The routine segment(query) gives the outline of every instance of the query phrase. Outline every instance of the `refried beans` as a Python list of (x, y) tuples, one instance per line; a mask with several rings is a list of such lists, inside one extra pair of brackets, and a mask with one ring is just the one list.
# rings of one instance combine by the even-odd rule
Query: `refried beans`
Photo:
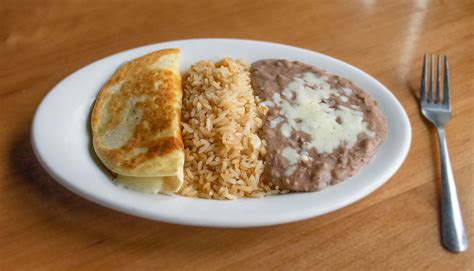
[(254, 62), (251, 67), (251, 77), (253, 89), (268, 109), (263, 126), (263, 135), (267, 142), (264, 177), (280, 189), (295, 191), (316, 191), (337, 183), (353, 175), (370, 160), (387, 134), (386, 122), (373, 99), (350, 81), (298, 61), (276, 60), (271, 59)]

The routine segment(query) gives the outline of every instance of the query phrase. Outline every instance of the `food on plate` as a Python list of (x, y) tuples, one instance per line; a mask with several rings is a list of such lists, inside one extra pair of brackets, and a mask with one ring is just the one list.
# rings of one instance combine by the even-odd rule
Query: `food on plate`
[(250, 83), (249, 64), (242, 61), (237, 61), (226, 58), (216, 63), (209, 61), (201, 61), (193, 65), (183, 77), (183, 116), (182, 121), (185, 150), (185, 165), (184, 170), (185, 182), (179, 194), (187, 196), (197, 196), (206, 198), (225, 199), (235, 199), (239, 197), (260, 197), (266, 194), (274, 194), (280, 192), (275, 188), (270, 187), (261, 177), (264, 168), (265, 142), (259, 134), (262, 124), (262, 117), (265, 108), (258, 105), (258, 100), (254, 95)]
[(185, 196), (218, 199), (236, 199), (242, 197), (260, 197), (292, 191), (316, 191), (344, 180), (354, 174), (371, 159), (386, 136), (387, 128), (384, 117), (373, 99), (349, 80), (301, 62), (275, 59), (260, 60), (250, 65), (245, 61), (225, 58), (217, 62), (203, 60), (193, 64), (181, 79), (179, 68), (180, 49), (165, 49), (148, 54), (124, 64), (103, 87), (96, 100), (91, 119), (94, 149), (100, 159), (116, 176), (117, 184), (135, 190), (152, 193), (176, 193)]
[(180, 49), (166, 49), (151, 53), (131, 61), (121, 66), (101, 90), (97, 98), (92, 112), (91, 121), (94, 151), (106, 167), (116, 175), (118, 183), (129, 188), (146, 192), (176, 192), (181, 186), (183, 182), (184, 149), (182, 140), (180, 123), (182, 99), (182, 89), (179, 68)]
[(374, 100), (350, 81), (297, 61), (275, 60), (260, 60), (252, 64), (251, 71), (252, 84), (256, 93), (261, 99), (263, 104), (269, 109), (264, 120), (262, 137), (267, 141), (266, 149), (264, 178), (276, 186), (293, 191), (316, 191), (341, 181), (357, 172), (374, 154), (387, 133), (387, 127), (383, 116)]

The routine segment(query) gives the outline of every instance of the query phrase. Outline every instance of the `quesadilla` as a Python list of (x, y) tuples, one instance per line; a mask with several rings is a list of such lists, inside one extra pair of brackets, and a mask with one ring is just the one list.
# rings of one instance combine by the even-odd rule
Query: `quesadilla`
[(101, 90), (96, 100), (93, 110), (91, 120), (94, 151), (107, 168), (117, 175), (116, 180), (119, 184), (131, 189), (152, 193), (163, 192), (177, 192), (183, 183), (184, 150), (180, 127), (182, 99), (181, 77), (179, 71), (179, 65), (180, 49), (166, 49), (151, 53), (131, 61), (121, 66)]

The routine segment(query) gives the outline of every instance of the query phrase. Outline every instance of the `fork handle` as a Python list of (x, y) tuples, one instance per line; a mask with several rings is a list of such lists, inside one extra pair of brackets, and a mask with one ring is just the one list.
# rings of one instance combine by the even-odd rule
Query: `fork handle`
[(439, 140), (439, 144), (441, 164), (441, 184), (442, 188), (441, 191), (442, 195), (441, 199), (442, 239), (444, 246), (451, 251), (456, 252), (461, 252), (466, 250), (468, 246), (467, 236), (464, 227), (462, 218), (453, 174), (449, 158), (447, 145), (444, 127), (437, 127), (437, 129)]

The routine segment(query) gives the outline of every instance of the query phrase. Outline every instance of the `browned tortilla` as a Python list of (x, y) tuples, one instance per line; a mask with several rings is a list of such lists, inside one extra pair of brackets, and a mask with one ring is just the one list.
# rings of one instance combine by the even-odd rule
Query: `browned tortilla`
[[(180, 128), (181, 105), (182, 93), (181, 80), (179, 72), (179, 49), (167, 49), (154, 52), (126, 63), (119, 69), (105, 85), (98, 96), (92, 114), (91, 123), (92, 127), (94, 148), (101, 161), (112, 171), (120, 175), (135, 178), (139, 177), (152, 178), (159, 177), (182, 176), (184, 157), (183, 145)], [(171, 185), (173, 191), (177, 190), (181, 184), (182, 180)]]

